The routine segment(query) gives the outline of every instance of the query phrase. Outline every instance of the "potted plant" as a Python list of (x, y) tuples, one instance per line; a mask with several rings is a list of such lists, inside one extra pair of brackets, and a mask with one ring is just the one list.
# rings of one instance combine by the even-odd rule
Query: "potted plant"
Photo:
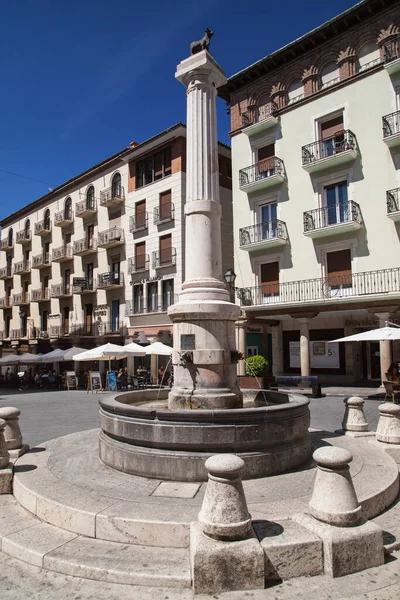
[(246, 376), (241, 376), (239, 379), (241, 388), (246, 389), (269, 389), (271, 378), (267, 373), (268, 369), (268, 361), (261, 355), (255, 355), (247, 358), (245, 361)]

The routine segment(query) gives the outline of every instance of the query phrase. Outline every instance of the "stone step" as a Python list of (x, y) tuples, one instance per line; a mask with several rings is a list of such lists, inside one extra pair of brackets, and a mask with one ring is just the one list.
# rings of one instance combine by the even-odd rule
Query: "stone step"
[(104, 541), (79, 535), (42, 522), (19, 506), (12, 496), (0, 496), (0, 533), (1, 549), (5, 554), (32, 565), (62, 574), (112, 583), (123, 583), (133, 585), (156, 587), (190, 588), (191, 584), (189, 553), (187, 549), (153, 547)]

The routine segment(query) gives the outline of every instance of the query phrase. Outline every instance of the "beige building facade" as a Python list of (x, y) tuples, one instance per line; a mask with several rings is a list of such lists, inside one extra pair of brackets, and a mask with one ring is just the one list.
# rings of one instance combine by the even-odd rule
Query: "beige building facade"
[(400, 319), (399, 219), (400, 215), (400, 2), (367, 0), (232, 77), (218, 93), (230, 103), (231, 122), (236, 290), (244, 318), (238, 324), (238, 347), (245, 354), (261, 353), (269, 359), (274, 374), (318, 374), (322, 382), (355, 383), (379, 380), (393, 359), (400, 359), (400, 349), (387, 343), (327, 344), (331, 340)]

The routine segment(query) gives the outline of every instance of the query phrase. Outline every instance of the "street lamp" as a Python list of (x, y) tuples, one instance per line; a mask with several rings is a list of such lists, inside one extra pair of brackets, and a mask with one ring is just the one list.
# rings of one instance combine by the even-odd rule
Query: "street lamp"
[(234, 285), (236, 279), (236, 275), (233, 269), (232, 268), (228, 268), (225, 273), (224, 276), (224, 278), (227, 284), (229, 285), (230, 289), (232, 289)]

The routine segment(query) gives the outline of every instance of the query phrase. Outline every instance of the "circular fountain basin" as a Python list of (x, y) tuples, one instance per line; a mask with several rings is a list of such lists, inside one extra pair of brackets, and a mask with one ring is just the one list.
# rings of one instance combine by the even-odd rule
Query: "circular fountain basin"
[(100, 399), (100, 425), (99, 456), (106, 465), (127, 473), (153, 478), (176, 481), (207, 481), (207, 472), (203, 464), (209, 456), (220, 453), (233, 453), (242, 457), (245, 462), (244, 479), (252, 479), (286, 472), (299, 466), (311, 456), (311, 439), (308, 430), (310, 423), (309, 400), (300, 395), (268, 391), (259, 392), (251, 406), (242, 409), (177, 411), (165, 409), (169, 389), (159, 390), (138, 390)]

